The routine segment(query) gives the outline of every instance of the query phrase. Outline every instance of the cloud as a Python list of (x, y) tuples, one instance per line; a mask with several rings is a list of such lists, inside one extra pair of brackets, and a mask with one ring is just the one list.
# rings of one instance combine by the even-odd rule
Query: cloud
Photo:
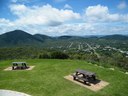
[[(128, 31), (128, 27), (127, 27), (128, 25), (126, 25), (120, 24), (122, 25), (117, 24), (111, 25), (107, 23), (102, 24), (100, 23), (76, 23), (74, 24), (64, 24), (59, 26), (53, 27), (50, 26), (46, 28), (47, 27), (42, 27), (38, 26), (28, 27), (28, 29), (31, 28), (30, 30), (35, 33), (39, 33), (48, 35), (53, 36), (69, 35), (83, 36), (86, 35), (99, 35), (114, 34), (126, 34), (128, 33), (127, 29)], [(37, 29), (40, 28), (40, 30)]]
[(119, 9), (124, 9), (128, 6), (127, 5), (125, 1), (122, 1), (122, 3), (121, 1), (117, 7)]
[[(113, 13), (115, 14), (110, 13), (108, 7), (106, 6), (97, 5), (95, 6), (90, 6), (85, 9), (84, 20), (83, 19), (81, 14), (74, 12), (70, 9), (59, 9), (55, 8), (48, 4), (47, 5), (39, 6), (27, 6), (23, 4), (12, 4), (11, 6), (10, 4), (10, 9), (13, 14), (14, 15), (18, 17), (13, 21), (4, 18), (0, 18), (0, 27), (1, 33), (6, 32), (17, 29), (23, 30), (32, 34), (41, 33), (39, 34), (44, 34), (52, 36), (69, 35), (97, 35), (116, 34), (128, 34), (128, 14), (123, 14)], [(75, 23), (75, 19), (77, 22), (79, 23)]]
[(20, 16), (29, 9), (24, 5), (20, 4), (13, 4), (9, 6), (11, 7), (10, 8), (13, 13), (14, 14), (18, 16)]
[(81, 23), (77, 23), (73, 24), (65, 24), (58, 26), (53, 27), (51, 26), (47, 27), (35, 26), (35, 25), (30, 27), (29, 25), (29, 27), (27, 26), (29, 31), (28, 32), (31, 30), (33, 33), (39, 33), (48, 35), (53, 36), (69, 35), (80, 35), (81, 37), (81, 34), (84, 35), (92, 34), (94, 32), (90, 31), (93, 30), (93, 24)]
[(64, 2), (68, 0), (54, 0), (54, 1), (59, 3), (60, 2)]
[(72, 9), (72, 8), (69, 4), (65, 4), (64, 7), (64, 9)]
[(23, 30), (30, 33), (30, 34), (34, 34), (38, 33), (47, 35), (52, 36), (70, 35), (82, 36), (87, 35), (98, 35), (115, 34), (128, 34), (128, 26), (127, 28), (128, 24), (126, 23), (127, 24), (117, 23), (113, 23), (115, 24), (111, 23), (112, 24), (108, 23), (93, 23), (89, 22), (85, 23), (77, 23), (67, 24), (63, 24), (59, 26), (53, 26), (55, 27), (50, 26), (46, 26), (48, 27), (41, 25), (33, 24), (29, 25), (25, 25), (24, 23), (24, 25), (16, 24), (5, 19), (0, 19), (0, 27), (1, 33), (6, 32), (17, 29)]
[(13, 23), (9, 20), (4, 18), (0, 18), (0, 26), (3, 27), (9, 26), (13, 26)]
[(11, 0), (12, 3), (29, 3), (34, 1), (36, 0)]
[(0, 18), (0, 33), (9, 32), (7, 31), (14, 30), (14, 26), (13, 22), (12, 22), (9, 20), (4, 18)]
[(72, 10), (64, 9), (60, 9), (60, 10), (56, 8), (55, 8), (48, 4), (46, 5), (40, 6), (42, 7), (36, 6), (28, 7), (24, 5), (18, 4), (14, 4), (10, 6), (10, 8), (13, 14), (17, 16), (18, 18), (15, 22), (15, 23), (20, 24), (40, 24), (44, 25), (53, 26), (59, 25), (67, 21), (78, 19), (80, 19), (80, 14), (78, 13), (73, 12)]
[(97, 5), (95, 6), (90, 6), (86, 8), (84, 18), (86, 21), (93, 22), (128, 22), (128, 14), (120, 14), (116, 13), (112, 14), (110, 13), (108, 7), (106, 6)]

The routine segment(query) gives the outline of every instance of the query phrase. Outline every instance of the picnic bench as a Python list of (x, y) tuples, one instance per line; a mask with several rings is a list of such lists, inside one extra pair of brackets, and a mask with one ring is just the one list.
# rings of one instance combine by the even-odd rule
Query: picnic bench
[(21, 69), (25, 69), (30, 68), (28, 67), (26, 62), (12, 62), (12, 70)]
[(79, 70), (76, 70), (75, 74), (72, 74), (74, 80), (80, 80), (81, 81), (82, 80), (86, 85), (86, 82), (89, 82), (96, 81), (96, 74), (93, 72), (92, 72), (85, 70), (77, 69)]

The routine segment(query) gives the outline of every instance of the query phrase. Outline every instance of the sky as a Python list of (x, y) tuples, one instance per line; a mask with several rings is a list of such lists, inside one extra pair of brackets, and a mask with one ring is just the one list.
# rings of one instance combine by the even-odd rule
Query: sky
[(119, 34), (128, 35), (128, 0), (0, 0), (0, 34), (1, 34), (14, 30), (22, 30), (27, 32), (31, 34), (42, 34), (51, 36), (72, 35), (76, 36), (95, 35), (106, 35)]

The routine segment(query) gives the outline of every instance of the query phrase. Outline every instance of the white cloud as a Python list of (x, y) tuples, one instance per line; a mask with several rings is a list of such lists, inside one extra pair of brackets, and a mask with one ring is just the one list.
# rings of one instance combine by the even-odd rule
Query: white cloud
[(125, 1), (124, 1), (120, 2), (120, 4), (116, 7), (119, 9), (124, 9), (128, 6), (127, 5)]
[(108, 23), (83, 23), (63, 24), (59, 26), (51, 27), (53, 26), (46, 26), (48, 27), (41, 25), (34, 24), (32, 25), (24, 25), (26, 24), (22, 25), (18, 24), (16, 25), (15, 23), (11, 22), (8, 20), (4, 19), (0, 19), (0, 27), (1, 33), (6, 32), (17, 29), (23, 30), (30, 33), (31, 34), (37, 34), (35, 33), (45, 34), (50, 36), (54, 36), (69, 35), (77, 35), (81, 36), (88, 35), (98, 35), (115, 34), (127, 34), (128, 32), (128, 24), (124, 24), (120, 23), (121, 24), (116, 23), (112, 24)]
[(9, 20), (4, 18), (0, 18), (0, 34), (5, 33), (3, 32), (7, 32), (11, 30), (14, 30), (14, 26), (13, 22), (12, 22)]
[(18, 4), (13, 4), (9, 6), (11, 7), (10, 8), (13, 13), (14, 14), (18, 16), (20, 16), (29, 9), (24, 5)]
[[(81, 35), (79, 36), (84, 35), (92, 34), (93, 32), (92, 33), (93, 28), (93, 24), (85, 23), (76, 23), (74, 24), (65, 24), (58, 26), (54, 27), (50, 27), (50, 26), (46, 28), (47, 27), (42, 27), (41, 30), (41, 32), (44, 32), (41, 34), (45, 34), (53, 36), (69, 35)], [(38, 27), (40, 26), (35, 26)], [(40, 33), (39, 30), (38, 32)]]
[(55, 8), (48, 4), (46, 5), (44, 5), (40, 7), (36, 6), (30, 7), (28, 7), (24, 5), (16, 4), (14, 4), (10, 6), (11, 10), (13, 13), (13, 14), (17, 15), (19, 19), (18, 18), (15, 22), (18, 24), (41, 24), (45, 25), (54, 26), (59, 25), (64, 22), (76, 19), (80, 19), (80, 14), (78, 13), (76, 13), (71, 10), (64, 9), (58, 10), (60, 9)]
[(56, 2), (64, 2), (68, 0), (66, 0), (53, 0)]
[(4, 18), (0, 18), (0, 24), (3, 25), (9, 23), (9, 20), (7, 20)]
[(86, 8), (84, 18), (86, 21), (93, 22), (100, 22), (98, 21), (103, 22), (128, 22), (128, 14), (124, 14), (126, 15), (116, 13), (112, 14), (110, 13), (108, 7), (106, 6), (97, 5), (95, 6), (88, 6), (90, 7)]
[(18, 4), (12, 4), (11, 6), (10, 4), (11, 11), (16, 11), (14, 12), (21, 11), (26, 11), (27, 9), (28, 8), (24, 5)]
[(72, 9), (72, 8), (69, 4), (65, 4), (64, 7), (64, 9)]
[(0, 26), (3, 27), (9, 26), (13, 26), (13, 23), (9, 20), (4, 18), (0, 18)]
[(27, 3), (32, 2), (37, 0), (11, 0), (12, 3)]
[[(83, 21), (79, 13), (76, 13), (71, 10), (65, 9), (59, 9), (55, 8), (48, 4), (47, 5), (39, 6), (35, 6), (29, 7), (22, 4), (14, 4), (10, 6), (10, 8), (13, 14), (17, 16), (17, 19), (13, 21), (3, 18), (0, 18), (0, 29), (2, 33), (17, 29), (23, 30), (32, 34), (36, 34), (37, 33), (49, 35), (53, 36), (68, 35), (95, 35), (114, 34), (128, 34), (128, 14), (124, 14), (126, 15), (115, 13), (117, 14), (111, 14), (109, 11), (108, 7), (99, 5), (95, 6), (90, 6), (87, 8), (86, 8), (84, 17), (85, 21)], [(79, 19), (81, 19), (80, 22), (85, 22), (85, 23), (74, 23), (74, 22), (77, 18), (79, 22)], [(69, 23), (70, 20), (70, 25)]]
[[(33, 31), (34, 29), (34, 33), (39, 33), (48, 35), (53, 36), (69, 35), (83, 36), (86, 35), (99, 35), (114, 34), (126, 34), (128, 33), (127, 29), (128, 31), (128, 29), (127, 25), (120, 25), (116, 24), (112, 25), (108, 24), (104, 23), (106, 24), (95, 23), (91, 24), (93, 23), (77, 23), (75, 24), (65, 24), (58, 26), (54, 27), (50, 27), (50, 26), (46, 28), (47, 27), (42, 27), (38, 26), (34, 27), (35, 26), (31, 27), (31, 29), (29, 30)], [(40, 28), (40, 30), (37, 29)]]
[(88, 19), (92, 21), (101, 20), (102, 22), (105, 18), (105, 17), (108, 13), (108, 8), (100, 5), (96, 5), (98, 6), (90, 6), (85, 10), (85, 14), (86, 18), (84, 19)]

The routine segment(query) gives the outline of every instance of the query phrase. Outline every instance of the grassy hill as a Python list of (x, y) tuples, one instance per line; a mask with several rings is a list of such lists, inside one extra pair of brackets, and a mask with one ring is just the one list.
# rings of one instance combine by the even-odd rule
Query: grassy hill
[[(120, 72), (117, 70), (110, 70), (105, 68), (101, 68), (85, 62), (86, 61), (70, 60), (52, 60), (48, 59), (44, 60), (35, 59), (31, 60), (15, 60), (1, 61), (0, 64), (0, 89), (6, 89), (19, 91), (27, 93), (32, 95), (33, 96), (126, 96), (128, 93), (128, 84), (127, 79), (128, 81), (128, 75), (125, 74)], [(84, 69), (92, 71), (97, 73), (98, 77), (99, 78), (106, 81), (110, 83), (108, 86), (101, 90), (97, 92), (93, 92), (90, 90), (73, 83), (63, 78), (63, 77), (72, 73), (78, 68), (80, 69)], [(6, 68), (14, 61), (25, 61), (30, 65), (34, 65), (35, 67), (33, 70), (29, 71), (4, 71), (2, 70)]]

